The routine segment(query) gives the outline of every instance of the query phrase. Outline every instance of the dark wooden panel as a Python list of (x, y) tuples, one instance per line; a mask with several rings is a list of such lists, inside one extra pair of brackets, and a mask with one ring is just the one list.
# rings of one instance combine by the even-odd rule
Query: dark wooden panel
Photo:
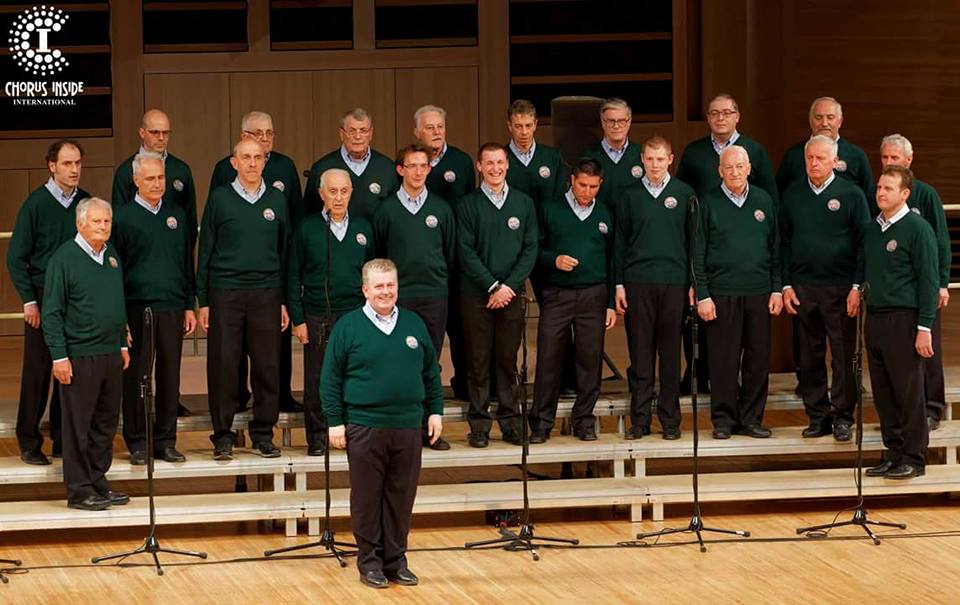
[[(374, 124), (374, 138), (372, 144), (374, 148), (392, 158), (397, 149), (397, 125), (394, 70), (385, 69), (381, 70), (337, 70), (313, 72), (313, 98), (317, 100), (313, 105), (314, 126), (313, 155), (312, 161), (340, 145), (338, 133), (340, 118), (344, 112), (354, 107), (362, 107), (372, 115)], [(303, 168), (310, 168), (308, 163)]]
[[(21, 204), (31, 190), (28, 170), (0, 170), (0, 191), (4, 192), (3, 201), (0, 205), (0, 231), (12, 231), (16, 216)], [(0, 243), (0, 252), (4, 261), (0, 267), (0, 312), (17, 312), (22, 311), (22, 303), (10, 280), (5, 261), (8, 247), (9, 240), (3, 239)], [(0, 320), (0, 335), (22, 334), (23, 321), (15, 320)]]
[(449, 143), (455, 145), (474, 157), (479, 146), (478, 101), (478, 73), (476, 67), (455, 67), (435, 69), (399, 69), (396, 73), (397, 142), (401, 145), (412, 140), (414, 127), (413, 118), (414, 110), (423, 105), (432, 104), (444, 107), (447, 112), (447, 135)]

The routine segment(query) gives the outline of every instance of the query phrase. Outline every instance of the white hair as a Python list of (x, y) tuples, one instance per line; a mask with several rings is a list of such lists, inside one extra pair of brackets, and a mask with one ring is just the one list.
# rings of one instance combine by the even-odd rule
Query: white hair
[(420, 119), (425, 113), (436, 112), (445, 120), (446, 118), (446, 111), (444, 108), (437, 106), (428, 104), (417, 109), (414, 113), (415, 128), (419, 129), (420, 125)]
[(324, 171), (321, 175), (319, 181), (318, 188), (322, 189), (330, 176), (340, 175), (347, 179), (347, 182), (352, 185), (352, 181), (349, 174), (346, 170), (338, 168), (332, 168)]
[(812, 145), (817, 144), (821, 144), (826, 146), (830, 152), (832, 157), (836, 158), (838, 154), (838, 143), (830, 137), (823, 135), (815, 135), (810, 137), (804, 146), (804, 150), (805, 154)]
[(273, 123), (271, 114), (261, 111), (252, 111), (243, 116), (241, 124), (241, 130), (248, 130), (250, 120), (269, 120), (272, 126)]
[(834, 98), (829, 96), (822, 96), (813, 100), (810, 106), (809, 113), (809, 117), (812, 118), (814, 113), (814, 109), (818, 103), (826, 101), (834, 104), (836, 108), (836, 112), (837, 116), (842, 118), (843, 113), (841, 104)]
[(749, 163), (749, 155), (747, 151), (743, 146), (735, 145), (729, 145), (721, 152), (720, 159), (722, 163), (724, 156), (729, 154), (736, 153), (741, 154), (745, 160)]
[(112, 219), (112, 207), (110, 203), (100, 198), (94, 197), (82, 199), (78, 204), (76, 210), (76, 217), (77, 225), (82, 225), (86, 223), (88, 211), (92, 207), (99, 207), (107, 210), (108, 214)]
[(138, 153), (137, 153), (132, 162), (132, 172), (135, 176), (140, 173), (144, 160), (156, 160), (163, 164), (163, 158), (161, 154), (150, 151), (143, 151)]
[(367, 120), (372, 128), (373, 122), (371, 115), (363, 108), (357, 107), (348, 111), (340, 118), (339, 122), (340, 128), (344, 128), (346, 118), (350, 117), (357, 121), (363, 122)]
[(629, 104), (623, 99), (614, 97), (606, 99), (601, 106), (600, 111), (600, 116), (602, 117), (607, 110), (615, 109), (613, 110), (627, 110), (628, 116), (632, 116), (632, 110)]
[(909, 139), (899, 133), (895, 133), (884, 137), (881, 144), (881, 151), (883, 147), (888, 145), (901, 147), (906, 157), (913, 157), (913, 146)]

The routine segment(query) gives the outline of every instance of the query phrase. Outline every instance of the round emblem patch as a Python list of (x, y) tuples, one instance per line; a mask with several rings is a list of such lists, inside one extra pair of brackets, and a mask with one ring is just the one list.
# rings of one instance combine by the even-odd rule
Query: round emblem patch
[(511, 230), (515, 230), (519, 229), (520, 225), (520, 220), (516, 217), (509, 217), (507, 221), (507, 225)]
[(841, 204), (839, 200), (835, 198), (828, 200), (827, 206), (829, 210), (835, 212), (839, 210), (841, 206)]
[(184, 186), (183, 182), (179, 179), (174, 179), (173, 184), (173, 188), (178, 192), (182, 192), (184, 188)]
[(275, 214), (273, 210), (269, 208), (265, 208), (263, 212), (263, 217), (268, 221), (273, 221), (275, 218)]
[(278, 181), (273, 182), (272, 186), (281, 192), (284, 192), (285, 188), (285, 186), (283, 182), (279, 180), (276, 180)]
[(108, 257), (108, 261), (110, 265), (113, 269), (118, 267), (118, 263), (115, 257)]
[(921, 213), (919, 209), (920, 208), (914, 207), (909, 209), (911, 210), (910, 211), (918, 215), (922, 214)]
[(539, 167), (538, 172), (539, 176), (545, 179), (551, 177), (551, 171), (549, 167), (545, 165)]
[(415, 337), (411, 336), (407, 336), (405, 339), (406, 345), (411, 349), (416, 349), (419, 347), (419, 343)]
[(356, 241), (359, 245), (363, 246), (367, 246), (367, 241), (366, 236), (362, 233), (358, 233), (356, 236)]
[(664, 199), (664, 206), (668, 209), (673, 209), (677, 207), (678, 203), (675, 197), (671, 196)]
[(763, 222), (765, 219), (765, 213), (761, 210), (757, 209), (754, 213), (754, 218), (759, 222)]
[(845, 172), (847, 169), (847, 164), (845, 161), (841, 160), (838, 159), (835, 165), (835, 170), (839, 171), (840, 172)]
[(166, 225), (171, 229), (176, 229), (178, 225), (177, 219), (175, 217), (171, 216), (166, 219)]
[(896, 240), (892, 239), (887, 242), (886, 246), (886, 250), (889, 252), (894, 252), (897, 248), (898, 245)]
[(374, 182), (369, 184), (369, 191), (374, 194), (377, 195), (381, 192), (381, 187), (379, 183)]
[(451, 170), (447, 170), (443, 175), (444, 180), (449, 183), (453, 183), (456, 179), (456, 174), (455, 172)]
[(425, 219), (425, 223), (427, 227), (432, 228), (436, 228), (439, 222), (436, 216), (432, 215), (428, 215)]
[(608, 232), (608, 227), (606, 223), (604, 222), (599, 222), (598, 225), (598, 230), (599, 230), (601, 234), (607, 234)]
[(639, 165), (634, 165), (631, 169), (631, 175), (635, 178), (640, 179), (643, 175), (643, 168)]

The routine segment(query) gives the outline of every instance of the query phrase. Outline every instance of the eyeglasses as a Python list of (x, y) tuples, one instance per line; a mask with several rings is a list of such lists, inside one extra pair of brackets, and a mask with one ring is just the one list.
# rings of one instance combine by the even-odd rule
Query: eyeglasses
[(419, 163), (415, 164), (409, 163), (405, 163), (401, 165), (408, 170), (425, 170), (428, 168), (428, 164), (424, 163)]
[(732, 110), (728, 109), (726, 110), (711, 110), (707, 112), (708, 118), (715, 119), (721, 116), (728, 118), (735, 114), (740, 113), (736, 110)]
[(349, 137), (354, 138), (359, 136), (366, 137), (372, 132), (372, 128), (355, 128), (347, 130), (348, 129), (341, 128), (341, 131)]
[(624, 127), (630, 124), (631, 120), (630, 118), (613, 119), (611, 118), (602, 118), (603, 123), (611, 126), (620, 127)]
[(272, 130), (259, 130), (255, 131), (243, 130), (243, 133), (254, 138), (259, 139), (273, 139), (276, 133)]
[(151, 136), (156, 137), (164, 136), (165, 137), (169, 137), (172, 131), (170, 130), (166, 130), (148, 129), (147, 131)]

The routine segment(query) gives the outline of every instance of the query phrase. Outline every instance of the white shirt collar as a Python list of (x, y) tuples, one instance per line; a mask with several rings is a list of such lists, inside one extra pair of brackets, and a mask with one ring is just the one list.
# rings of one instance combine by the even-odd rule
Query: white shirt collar
[(407, 209), (412, 214), (416, 215), (423, 206), (427, 197), (427, 189), (425, 186), (417, 196), (411, 198), (403, 186), (401, 185), (396, 194), (403, 207)]
[(811, 190), (814, 194), (819, 195), (834, 181), (835, 177), (835, 173), (831, 172), (830, 176), (826, 179), (822, 186), (818, 187), (808, 178), (808, 184)]
[(610, 159), (615, 163), (618, 163), (625, 153), (630, 143), (629, 139), (625, 140), (623, 145), (619, 150), (612, 147), (605, 137), (601, 139), (601, 146)]
[(396, 304), (388, 316), (383, 316), (376, 313), (368, 301), (362, 307), (364, 313), (376, 327), (386, 335), (390, 335), (396, 327), (399, 312)]
[(236, 178), (232, 183), (232, 187), (238, 195), (250, 204), (254, 204), (266, 193), (266, 186), (262, 178), (256, 193), (250, 194), (240, 183), (239, 178)]
[(322, 212), (322, 216), (328, 224), (331, 232), (337, 239), (338, 241), (342, 242), (348, 230), (349, 222), (349, 212), (345, 213), (343, 220), (339, 222), (331, 220), (328, 212), (325, 208)]
[(742, 208), (749, 194), (749, 183), (747, 183), (741, 195), (737, 195), (732, 191), (723, 183), (721, 183), (721, 189), (725, 194), (738, 208)]
[(135, 193), (134, 201), (140, 205), (148, 211), (155, 215), (159, 214), (163, 203), (161, 199), (155, 208), (142, 198), (139, 193)]
[(65, 208), (69, 208), (75, 199), (79, 190), (76, 186), (71, 194), (66, 194), (52, 176), (48, 180), (45, 186), (47, 189), (58, 203)]
[(502, 191), (498, 196), (483, 180), (480, 186), (481, 190), (495, 207), (499, 210), (503, 208), (506, 199), (509, 192), (509, 188), (506, 182), (504, 182)]
[[(165, 151), (161, 154), (161, 159), (165, 162), (169, 154), (167, 150), (163, 150)], [(138, 153), (148, 153), (148, 151), (141, 145), (140, 149), (139, 149)], [(149, 152), (150, 153), (156, 153), (154, 152)]]
[(881, 231), (884, 232), (891, 227), (897, 222), (910, 213), (910, 209), (905, 203), (899, 211), (892, 216), (889, 220), (885, 219), (882, 211), (876, 218), (876, 220), (881, 227)]
[(667, 171), (659, 185), (654, 184), (645, 174), (641, 180), (644, 186), (653, 198), (657, 198), (661, 194), (668, 184), (671, 178), (669, 173)]
[(595, 197), (587, 206), (581, 206), (574, 196), (572, 190), (568, 190), (565, 195), (565, 197), (570, 207), (573, 212), (581, 222), (586, 220), (591, 214), (596, 205), (596, 201)]
[(368, 146), (366, 153), (362, 159), (358, 160), (351, 156), (343, 144), (340, 149), (341, 151), (341, 156), (347, 166), (355, 175), (360, 176), (366, 169), (372, 156), (372, 148)]
[(431, 158), (429, 161), (431, 167), (435, 167), (442, 159), (448, 150), (448, 146), (446, 142), (445, 142), (443, 147), (440, 152), (435, 158)]
[(525, 152), (520, 149), (513, 139), (511, 139), (508, 146), (512, 151), (517, 159), (525, 166), (528, 166), (532, 160), (536, 149), (536, 143), (534, 140), (532, 143), (529, 150)]
[(104, 244), (99, 253), (95, 251), (89, 243), (83, 238), (79, 232), (75, 236), (74, 240), (81, 249), (92, 259), (102, 266), (104, 262), (104, 256), (108, 246)]
[(719, 154), (725, 149), (736, 142), (740, 137), (740, 133), (735, 130), (734, 132), (725, 143), (720, 143), (714, 136), (711, 132), (710, 139), (711, 143), (715, 151)]

